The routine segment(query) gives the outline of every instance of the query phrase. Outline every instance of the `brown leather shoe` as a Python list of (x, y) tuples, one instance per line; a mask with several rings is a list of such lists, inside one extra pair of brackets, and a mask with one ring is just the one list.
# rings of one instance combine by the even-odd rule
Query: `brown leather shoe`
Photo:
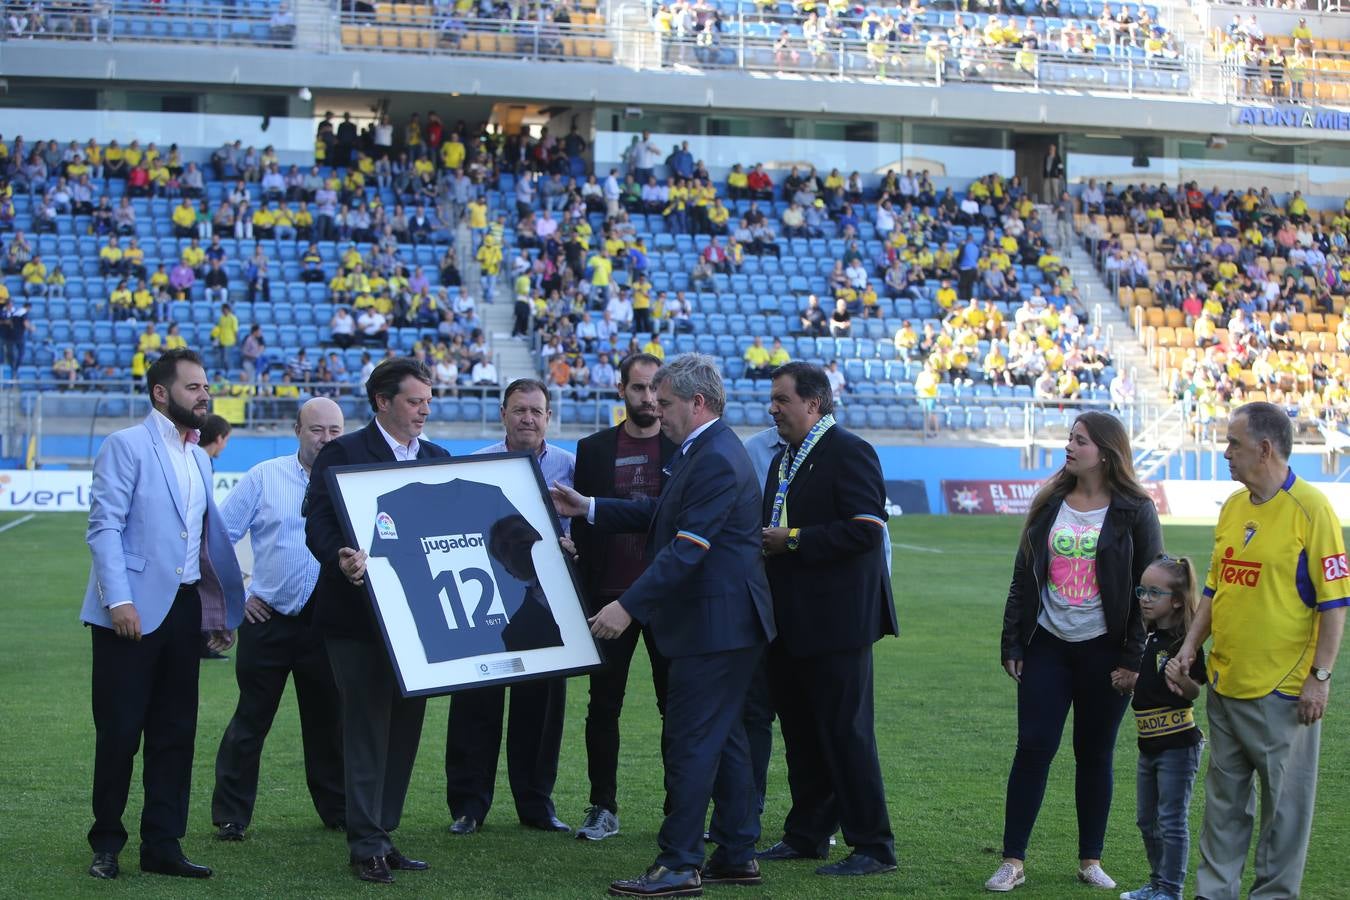
[(394, 883), (394, 878), (384, 856), (374, 856), (369, 858), (353, 861), (351, 865), (354, 873), (359, 880), (373, 883), (388, 884)]

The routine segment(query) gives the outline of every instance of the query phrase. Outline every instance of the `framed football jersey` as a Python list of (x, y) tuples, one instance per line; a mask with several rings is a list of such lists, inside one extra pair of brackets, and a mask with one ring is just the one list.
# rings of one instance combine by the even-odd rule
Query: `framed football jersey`
[(601, 653), (589, 630), (573, 567), (559, 545), (560, 527), (536, 459), (528, 453), (496, 453), (401, 463), (332, 468), (337, 502), (350, 545), (368, 552), (366, 589), (405, 696), (444, 694), (463, 689), (590, 672), (602, 663)]

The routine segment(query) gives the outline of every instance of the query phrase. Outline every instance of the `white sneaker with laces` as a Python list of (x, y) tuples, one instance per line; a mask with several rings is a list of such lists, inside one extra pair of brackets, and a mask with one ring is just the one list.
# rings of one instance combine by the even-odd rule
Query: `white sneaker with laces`
[(994, 874), (984, 885), (985, 889), (992, 892), (1009, 892), (1026, 881), (1024, 870), (1011, 864), (1005, 862), (998, 868)]
[(1096, 863), (1078, 870), (1078, 879), (1082, 882), (1091, 886), (1106, 889), (1113, 889), (1117, 887), (1117, 883), (1107, 875), (1099, 864)]

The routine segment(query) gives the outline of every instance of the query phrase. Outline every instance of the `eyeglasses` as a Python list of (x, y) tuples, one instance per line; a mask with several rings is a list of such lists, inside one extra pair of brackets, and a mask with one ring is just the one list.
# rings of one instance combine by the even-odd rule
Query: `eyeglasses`
[(1134, 592), (1137, 599), (1141, 601), (1147, 599), (1153, 602), (1156, 602), (1165, 597), (1172, 596), (1174, 591), (1148, 587), (1140, 585), (1135, 588)]

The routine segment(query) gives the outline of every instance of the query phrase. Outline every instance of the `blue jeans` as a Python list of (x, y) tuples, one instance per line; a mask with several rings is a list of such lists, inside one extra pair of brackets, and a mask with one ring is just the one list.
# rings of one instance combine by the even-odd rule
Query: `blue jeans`
[(1039, 628), (1024, 653), (1022, 677), (1018, 687), (1018, 741), (1007, 788), (1003, 857), (1025, 859), (1029, 838), (1043, 800), (1050, 766), (1057, 752), (1070, 708), (1074, 713), (1073, 746), (1076, 766), (1075, 785), (1080, 860), (1101, 858), (1113, 787), (1112, 758), (1120, 722), (1129, 701), (1110, 684), (1110, 676), (1118, 661), (1119, 649), (1104, 636), (1081, 642), (1067, 642)]
[(1151, 869), (1150, 881), (1170, 897), (1181, 897), (1186, 874), (1189, 849), (1188, 811), (1203, 744), (1188, 747), (1169, 749), (1156, 754), (1140, 753), (1137, 770), (1137, 819)]

